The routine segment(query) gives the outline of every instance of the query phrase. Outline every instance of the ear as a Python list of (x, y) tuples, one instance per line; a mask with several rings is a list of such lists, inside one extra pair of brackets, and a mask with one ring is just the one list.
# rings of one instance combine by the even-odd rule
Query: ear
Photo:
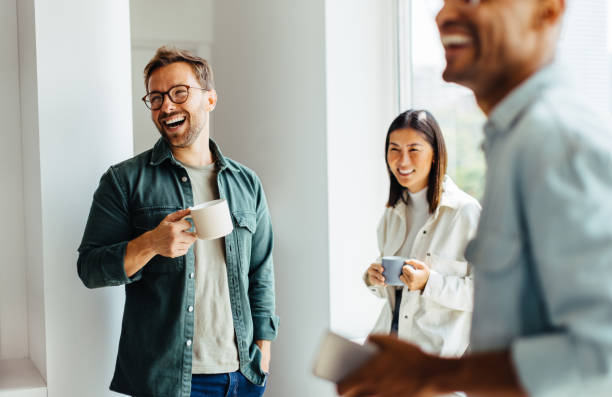
[(207, 101), (206, 106), (206, 110), (209, 112), (213, 111), (217, 103), (217, 94), (215, 90), (209, 90), (208, 93), (206, 101)]
[(566, 0), (537, 0), (538, 14), (538, 25), (554, 25), (558, 24), (561, 20), (565, 12), (566, 8)]

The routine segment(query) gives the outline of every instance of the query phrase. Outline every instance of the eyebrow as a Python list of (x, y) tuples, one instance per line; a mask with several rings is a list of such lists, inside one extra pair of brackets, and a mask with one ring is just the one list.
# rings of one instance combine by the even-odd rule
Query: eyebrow
[[(409, 147), (418, 146), (424, 146), (423, 144), (419, 143), (413, 143), (411, 144), (405, 145)], [(402, 146), (398, 144), (393, 142), (389, 142), (390, 145), (392, 145), (400, 147)]]

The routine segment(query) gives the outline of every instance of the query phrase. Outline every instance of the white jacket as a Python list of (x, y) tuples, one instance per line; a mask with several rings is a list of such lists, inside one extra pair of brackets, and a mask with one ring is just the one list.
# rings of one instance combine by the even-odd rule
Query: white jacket
[[(427, 283), (423, 291), (410, 291), (405, 285), (399, 313), (398, 336), (419, 346), (426, 352), (446, 357), (457, 357), (462, 355), (468, 346), (473, 304), (473, 284), (471, 267), (465, 259), (464, 252), (468, 242), (472, 239), (476, 231), (481, 209), (479, 202), (458, 188), (447, 175), (444, 180), (443, 191), (439, 206), (416, 236), (410, 257), (424, 262), (430, 267), (431, 272)], [(380, 255), (375, 262), (380, 263), (382, 256), (392, 256), (397, 254), (408, 234), (409, 227), (406, 220), (406, 205), (400, 200), (394, 208), (387, 208), (378, 227), (378, 241)], [(367, 271), (363, 278), (369, 289), (378, 297), (387, 299), (372, 333), (390, 333), (396, 286), (381, 287), (367, 284)]]

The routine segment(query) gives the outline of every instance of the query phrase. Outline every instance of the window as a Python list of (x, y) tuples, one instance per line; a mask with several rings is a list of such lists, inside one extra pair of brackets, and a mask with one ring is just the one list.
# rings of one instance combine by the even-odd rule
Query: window
[[(428, 5), (428, 0), (399, 0), (399, 36), (400, 106), (402, 111), (411, 108), (424, 108), (430, 110), (440, 124), (446, 140), (449, 156), (448, 173), (462, 189), (480, 200), (483, 194), (485, 165), (480, 145), (483, 138), (482, 127), (486, 119), (476, 104), (473, 94), (464, 87), (444, 82), (441, 76), (445, 65), (444, 56), (433, 12)], [(557, 58), (571, 71), (582, 91), (595, 107), (610, 112), (611, 108), (612, 81), (610, 77), (612, 52), (612, 22), (609, 15), (612, 0), (591, 0), (587, 8), (581, 1), (569, 1)]]
[(400, 83), (400, 111), (411, 108), (428, 109), (439, 122), (446, 142), (448, 153), (448, 173), (459, 186), (469, 194), (479, 199), (483, 195), (485, 166), (484, 157), (480, 147), (483, 135), (482, 130), (485, 120), (485, 115), (478, 107), (471, 91), (459, 85), (447, 83), (441, 77), (446, 64), (435, 19), (435, 14), (428, 5), (428, 0), (400, 0), (399, 13), (400, 17), (399, 42)]

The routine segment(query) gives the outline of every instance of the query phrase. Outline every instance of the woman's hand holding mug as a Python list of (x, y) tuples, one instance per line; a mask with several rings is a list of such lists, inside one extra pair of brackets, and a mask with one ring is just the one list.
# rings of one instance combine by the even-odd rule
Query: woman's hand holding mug
[(384, 269), (382, 265), (378, 263), (372, 263), (367, 271), (368, 280), (371, 285), (381, 286), (385, 286), (385, 279), (382, 273)]
[(405, 264), (402, 269), (402, 274), (399, 279), (405, 284), (406, 284), (411, 291), (419, 290), (423, 290), (427, 283), (429, 277), (430, 271), (429, 267), (423, 262), (413, 259), (405, 260)]

